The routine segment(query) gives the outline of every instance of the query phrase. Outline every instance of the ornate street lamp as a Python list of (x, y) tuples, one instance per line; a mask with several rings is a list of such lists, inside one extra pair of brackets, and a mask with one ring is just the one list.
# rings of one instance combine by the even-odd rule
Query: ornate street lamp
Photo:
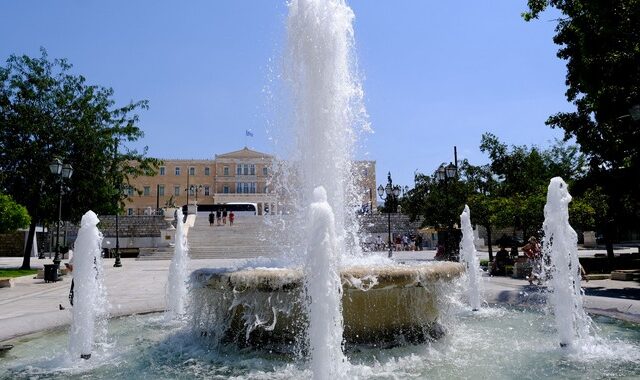
[(388, 257), (391, 258), (393, 253), (393, 243), (391, 239), (391, 227), (390, 216), (393, 209), (395, 205), (395, 203), (401, 192), (401, 188), (398, 186), (394, 186), (389, 171), (388, 176), (388, 182), (386, 186), (379, 185), (377, 189), (379, 197), (383, 200), (389, 200), (388, 204), (389, 208), (387, 211), (388, 215), (388, 234), (389, 250)]
[(121, 184), (119, 184), (117, 189), (118, 193), (118, 201), (116, 206), (115, 221), (115, 235), (116, 240), (115, 249), (115, 261), (113, 267), (122, 267), (121, 257), (119, 249), (120, 248), (119, 243), (119, 218), (120, 202), (120, 198), (124, 193), (128, 193), (128, 188), (122, 189)]
[(192, 194), (196, 193), (195, 194), (195, 199), (196, 205), (198, 202), (198, 192), (202, 190), (203, 189), (203, 185), (190, 185), (189, 189), (187, 190)]
[(60, 256), (60, 247), (59, 240), (61, 220), (61, 207), (62, 203), (63, 183), (64, 179), (68, 179), (72, 177), (73, 169), (70, 164), (63, 164), (60, 159), (56, 158), (50, 163), (49, 167), (52, 174), (56, 176), (59, 183), (59, 192), (57, 214), (58, 212), (58, 220), (56, 230), (56, 249), (54, 258), (53, 262), (58, 268), (61, 261)]

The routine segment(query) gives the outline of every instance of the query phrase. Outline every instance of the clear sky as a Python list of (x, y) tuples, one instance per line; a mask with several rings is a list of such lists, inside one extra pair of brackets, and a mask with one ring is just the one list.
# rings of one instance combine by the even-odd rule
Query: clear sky
[[(74, 72), (84, 75), (90, 83), (114, 88), (116, 100), (122, 104), (132, 100), (149, 99), (150, 109), (141, 113), (141, 127), (146, 134), (140, 145), (148, 145), (150, 155), (161, 158), (208, 158), (245, 146), (245, 129), (251, 129), (255, 137), (247, 139), (249, 147), (266, 152), (275, 151), (266, 128), (273, 112), (265, 89), (272, 85), (284, 46), (286, 7), (285, 0), (199, 0), (195, 1), (121, 0), (98, 1), (94, 0), (4, 0), (0, 2), (0, 59), (3, 63), (10, 54), (38, 55), (41, 45), (47, 49), (51, 58), (67, 58), (74, 66)], [(572, 108), (564, 99), (565, 64), (555, 56), (558, 47), (552, 43), (555, 15), (546, 12), (538, 21), (527, 23), (519, 16), (526, 7), (526, 0), (449, 1), (400, 0), (396, 1), (348, 0), (354, 11), (358, 64), (364, 77), (365, 101), (374, 133), (366, 137), (358, 158), (377, 160), (378, 183), (386, 182), (386, 171), (391, 171), (395, 183), (412, 186), (415, 170), (432, 173), (441, 162), (453, 161), (453, 145), (458, 146), (458, 156), (481, 164), (488, 160), (478, 149), (482, 133), (490, 131), (507, 143), (545, 145), (563, 133), (543, 125), (548, 115)]]

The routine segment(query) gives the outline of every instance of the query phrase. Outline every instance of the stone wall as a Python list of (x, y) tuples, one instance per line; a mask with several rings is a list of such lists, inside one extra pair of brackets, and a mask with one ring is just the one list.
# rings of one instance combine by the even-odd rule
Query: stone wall
[(25, 236), (24, 238), (25, 231), (17, 231), (12, 233), (0, 234), (0, 256), (19, 257), (23, 255), (24, 244)]

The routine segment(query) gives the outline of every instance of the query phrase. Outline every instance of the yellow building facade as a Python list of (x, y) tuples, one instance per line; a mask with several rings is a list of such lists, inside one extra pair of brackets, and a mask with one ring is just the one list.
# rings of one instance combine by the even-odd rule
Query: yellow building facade
[[(151, 214), (172, 203), (178, 206), (190, 204), (207, 205), (221, 205), (239, 203), (255, 205), (257, 213), (261, 215), (267, 212), (276, 213), (283, 211), (286, 203), (275, 187), (274, 177), (277, 160), (274, 156), (246, 148), (240, 150), (217, 155), (211, 160), (162, 159), (162, 163), (155, 176), (142, 176), (131, 179), (125, 201), (125, 212), (130, 215)], [(363, 206), (370, 204), (372, 193), (375, 201), (375, 161), (357, 161), (353, 167), (357, 172), (359, 192), (361, 188)]]

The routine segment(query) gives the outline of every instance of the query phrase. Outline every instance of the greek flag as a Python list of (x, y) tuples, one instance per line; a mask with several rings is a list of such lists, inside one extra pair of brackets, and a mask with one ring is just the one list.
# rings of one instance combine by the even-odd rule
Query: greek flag
[(253, 137), (253, 132), (252, 134), (251, 130), (246, 130), (246, 136)]

